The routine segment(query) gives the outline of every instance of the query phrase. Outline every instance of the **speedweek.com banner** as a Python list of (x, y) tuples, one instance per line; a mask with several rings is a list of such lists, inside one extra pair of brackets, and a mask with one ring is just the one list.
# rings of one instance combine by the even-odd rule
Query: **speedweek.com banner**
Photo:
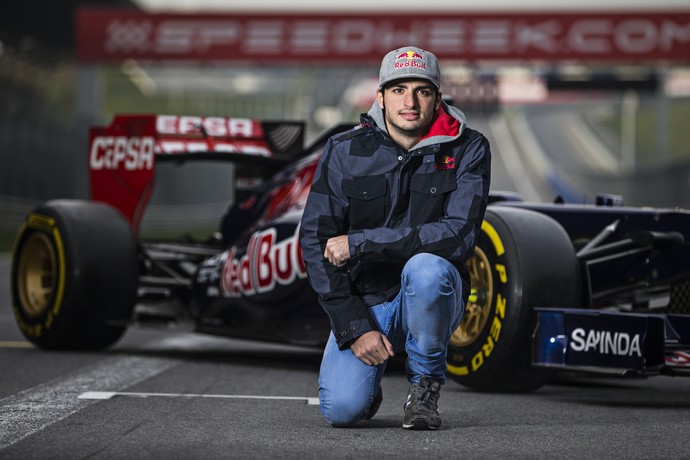
[(302, 61), (339, 61), (351, 64), (378, 59), (393, 47), (413, 44), (432, 51), (441, 59), (481, 60), (564, 59), (647, 61), (690, 61), (690, 10), (681, 12), (593, 13), (495, 13), (458, 12), (426, 14), (248, 14), (148, 14), (131, 10), (82, 9), (77, 14), (77, 58), (84, 62), (103, 62), (129, 58), (152, 60), (193, 60), (289, 62)]

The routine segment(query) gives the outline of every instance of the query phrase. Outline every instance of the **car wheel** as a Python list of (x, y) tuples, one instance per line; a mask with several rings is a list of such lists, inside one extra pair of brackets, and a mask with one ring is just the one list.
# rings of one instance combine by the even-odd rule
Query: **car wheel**
[(448, 373), (451, 378), (474, 390), (501, 392), (526, 392), (539, 388), (553, 376), (553, 371), (531, 367), (532, 334), (535, 326), (534, 307), (554, 307), (565, 308), (582, 306), (583, 290), (581, 271), (570, 239), (560, 224), (550, 217), (533, 211), (516, 208), (495, 206), (487, 210), (474, 255), (467, 263), (470, 273), (472, 291), (460, 326), (452, 335), (448, 352)]
[(29, 214), (18, 234), (13, 253), (11, 278), (13, 309), (19, 327), (26, 338), (38, 346), (47, 349), (96, 349), (108, 346), (118, 340), (125, 330), (136, 299), (137, 283), (137, 254), (135, 241), (129, 224), (117, 210), (105, 204), (74, 200), (58, 200), (45, 203)]

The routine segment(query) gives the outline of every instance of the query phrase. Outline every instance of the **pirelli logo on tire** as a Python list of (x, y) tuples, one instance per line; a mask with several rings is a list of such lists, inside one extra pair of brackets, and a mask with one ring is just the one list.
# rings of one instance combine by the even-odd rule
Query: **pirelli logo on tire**
[(40, 214), (36, 214), (32, 213), (27, 217), (26, 226), (30, 229), (38, 230), (42, 231), (46, 233), (52, 233), (55, 228), (55, 219)]
[(535, 307), (558, 305), (564, 308), (574, 308), (582, 303), (582, 275), (572, 242), (562, 226), (553, 218), (532, 210), (497, 205), (487, 209), (476, 243), (475, 255), (467, 262), (472, 290), (460, 327), (454, 332), (449, 343), (447, 359), (449, 377), (468, 387), (483, 391), (530, 391), (540, 387), (553, 376), (554, 370), (537, 368), (532, 365), (533, 335), (536, 323)]

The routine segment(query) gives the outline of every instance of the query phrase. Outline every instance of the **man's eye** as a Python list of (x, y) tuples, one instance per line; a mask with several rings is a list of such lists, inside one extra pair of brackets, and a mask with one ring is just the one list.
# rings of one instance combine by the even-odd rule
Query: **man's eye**
[(428, 97), (431, 93), (432, 92), (426, 89), (422, 89), (418, 91), (419, 94), (426, 97), (427, 95)]

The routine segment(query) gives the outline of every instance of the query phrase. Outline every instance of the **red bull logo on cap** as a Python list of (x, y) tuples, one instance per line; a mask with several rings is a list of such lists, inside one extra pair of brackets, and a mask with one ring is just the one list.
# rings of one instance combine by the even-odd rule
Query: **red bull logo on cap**
[(420, 54), (412, 50), (408, 50), (396, 56), (394, 68), (397, 69), (408, 67), (415, 67), (421, 69), (425, 69), (426, 67), (424, 57)]
[(423, 56), (418, 53), (414, 51), (409, 50), (404, 52), (397, 56), (396, 55), (396, 60), (400, 60), (405, 59), (410, 60), (415, 59), (424, 60)]

